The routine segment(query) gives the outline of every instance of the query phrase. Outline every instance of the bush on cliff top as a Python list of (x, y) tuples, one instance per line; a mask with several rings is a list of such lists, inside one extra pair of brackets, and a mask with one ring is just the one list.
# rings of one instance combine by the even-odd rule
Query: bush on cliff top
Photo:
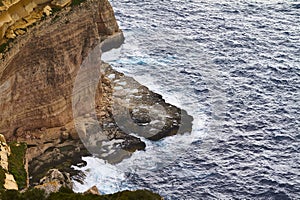
[(14, 142), (10, 143), (11, 154), (8, 159), (9, 163), (8, 167), (9, 172), (13, 175), (20, 190), (26, 187), (27, 175), (24, 164), (25, 155), (27, 147), (26, 143), (21, 143)]
[(80, 4), (86, 0), (72, 0), (71, 6), (76, 6)]
[(5, 174), (5, 170), (0, 166), (0, 189), (4, 189), (5, 180), (6, 176)]
[(16, 190), (1, 190), (0, 195), (0, 199), (3, 200), (42, 200), (46, 199), (45, 194), (46, 193), (42, 190), (36, 189), (30, 189), (32, 190), (28, 190), (22, 193)]
[(69, 190), (61, 189), (59, 192), (50, 194), (47, 198), (44, 192), (44, 191), (37, 189), (31, 189), (21, 193), (19, 191), (13, 190), (1, 190), (0, 195), (0, 199), (3, 200), (59, 200), (161, 200), (161, 197), (158, 195), (146, 190), (128, 191), (124, 191), (113, 194), (100, 196), (91, 194), (85, 194), (73, 193), (73, 192)]

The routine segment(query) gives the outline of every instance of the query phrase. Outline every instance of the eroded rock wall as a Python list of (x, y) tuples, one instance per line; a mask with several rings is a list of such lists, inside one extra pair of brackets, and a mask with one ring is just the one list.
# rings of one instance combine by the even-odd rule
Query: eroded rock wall
[(32, 29), (19, 43), (14, 45), (14, 49), (10, 50), (5, 59), (0, 65), (0, 133), (6, 134), (6, 138), (18, 133), (22, 134), (23, 131), (45, 127), (51, 127), (62, 126), (72, 121), (72, 112), (71, 99), (73, 83), (83, 59), (87, 56), (88, 52), (107, 36), (120, 32), (112, 9), (107, 0), (96, 0), (86, 2), (77, 7), (62, 12)]

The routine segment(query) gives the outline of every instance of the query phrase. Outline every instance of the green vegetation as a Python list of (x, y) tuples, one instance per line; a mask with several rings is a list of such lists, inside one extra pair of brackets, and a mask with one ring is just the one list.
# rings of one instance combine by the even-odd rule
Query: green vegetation
[(58, 7), (51, 7), (52, 13), (53, 14), (60, 11), (62, 9)]
[(5, 171), (1, 166), (0, 169), (0, 189), (4, 189), (5, 179), (6, 178)]
[(59, 200), (161, 200), (161, 197), (158, 195), (146, 190), (131, 191), (127, 191), (119, 192), (115, 194), (107, 195), (101, 195), (101, 196), (90, 194), (84, 194), (74, 193), (71, 189), (61, 188), (59, 192), (50, 194), (47, 198), (44, 191), (38, 189), (34, 189), (28, 190), (22, 193), (18, 191), (14, 190), (6, 190), (8, 191), (2, 190), (0, 192), (0, 199), (3, 200)]
[(71, 6), (76, 6), (80, 4), (86, 0), (72, 0)]
[(124, 191), (109, 195), (105, 195), (106, 198), (110, 200), (140, 200), (138, 199), (145, 200), (160, 200), (162, 199), (161, 196), (150, 191), (146, 190), (128, 191), (129, 190), (125, 191)]
[(5, 52), (8, 48), (9, 42), (7, 42), (0, 45), (0, 53), (1, 53)]
[(16, 190), (1, 190), (0, 193), (0, 199), (3, 200), (41, 200), (46, 199), (45, 194), (46, 193), (42, 190), (36, 189), (30, 189), (32, 190), (28, 190), (22, 193)]
[(21, 143), (13, 142), (9, 144), (11, 149), (11, 154), (8, 159), (9, 163), (8, 167), (9, 172), (13, 175), (20, 190), (26, 187), (27, 174), (25, 169), (24, 162), (25, 155), (27, 147), (26, 143)]
[(5, 52), (8, 50), (9, 50), (9, 46), (11, 42), (12, 44), (13, 40), (14, 39), (8, 39), (6, 42), (0, 45), (0, 53), (4, 53)]

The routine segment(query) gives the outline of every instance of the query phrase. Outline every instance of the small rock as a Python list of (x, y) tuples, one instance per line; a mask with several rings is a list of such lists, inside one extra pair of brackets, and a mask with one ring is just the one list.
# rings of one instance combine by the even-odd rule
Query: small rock
[(51, 7), (47, 5), (47, 6), (44, 7), (43, 12), (43, 14), (44, 12), (46, 16), (49, 16), (52, 12), (52, 11)]
[(101, 117), (106, 115), (106, 112), (102, 111), (100, 113), (99, 111), (99, 116), (101, 116)]
[(71, 189), (72, 189), (73, 185), (69, 173), (61, 172), (57, 169), (51, 169), (47, 172), (46, 176), (41, 179), (40, 180), (40, 185), (35, 186), (35, 188), (45, 190), (46, 194), (49, 194), (53, 192), (58, 192), (61, 187), (65, 187)]
[(89, 194), (100, 195), (98, 188), (95, 186), (92, 187), (83, 193), (85, 194)]
[(13, 176), (13, 175), (7, 173), (5, 174), (6, 176), (5, 181), (4, 188), (10, 190), (18, 190), (18, 186)]
[(64, 126), (59, 129), (62, 131), (66, 131), (67, 130), (66, 127), (64, 127)]
[(61, 134), (61, 138), (64, 140), (65, 140), (69, 139), (69, 135), (71, 135), (67, 132), (63, 131)]
[(101, 81), (102, 79), (102, 83), (104, 83), (106, 85), (110, 85), (111, 83), (110, 79), (106, 77), (102, 77)]
[(4, 136), (5, 135), (0, 134), (0, 141), (1, 143), (5, 143), (6, 145), (6, 140)]
[(16, 135), (17, 137), (21, 137), (24, 133), (25, 132), (23, 127), (19, 127), (16, 131)]
[(74, 128), (69, 131), (69, 135), (71, 139), (75, 140), (79, 139), (79, 138), (78, 134), (75, 128)]

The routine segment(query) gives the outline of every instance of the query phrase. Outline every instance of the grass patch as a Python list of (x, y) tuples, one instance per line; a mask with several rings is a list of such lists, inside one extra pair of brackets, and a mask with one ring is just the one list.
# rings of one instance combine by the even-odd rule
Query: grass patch
[(27, 147), (26, 143), (21, 143), (13, 142), (9, 144), (9, 145), (11, 149), (11, 154), (8, 159), (9, 163), (8, 167), (9, 172), (13, 175), (20, 190), (26, 187), (27, 175), (25, 168), (24, 162), (25, 158), (25, 155)]
[(8, 48), (9, 44), (9, 42), (7, 42), (0, 45), (0, 53), (1, 53), (5, 52)]
[(5, 179), (6, 178), (5, 171), (1, 166), (0, 169), (0, 189), (4, 189)]
[(61, 8), (57, 7), (51, 7), (52, 13), (53, 14), (57, 12), (61, 11)]
[(9, 50), (9, 46), (11, 42), (12, 44), (13, 40), (14, 39), (8, 39), (6, 42), (0, 45), (0, 53), (4, 53), (5, 52), (8, 50)]
[(76, 6), (80, 4), (86, 0), (72, 0), (71, 6)]

